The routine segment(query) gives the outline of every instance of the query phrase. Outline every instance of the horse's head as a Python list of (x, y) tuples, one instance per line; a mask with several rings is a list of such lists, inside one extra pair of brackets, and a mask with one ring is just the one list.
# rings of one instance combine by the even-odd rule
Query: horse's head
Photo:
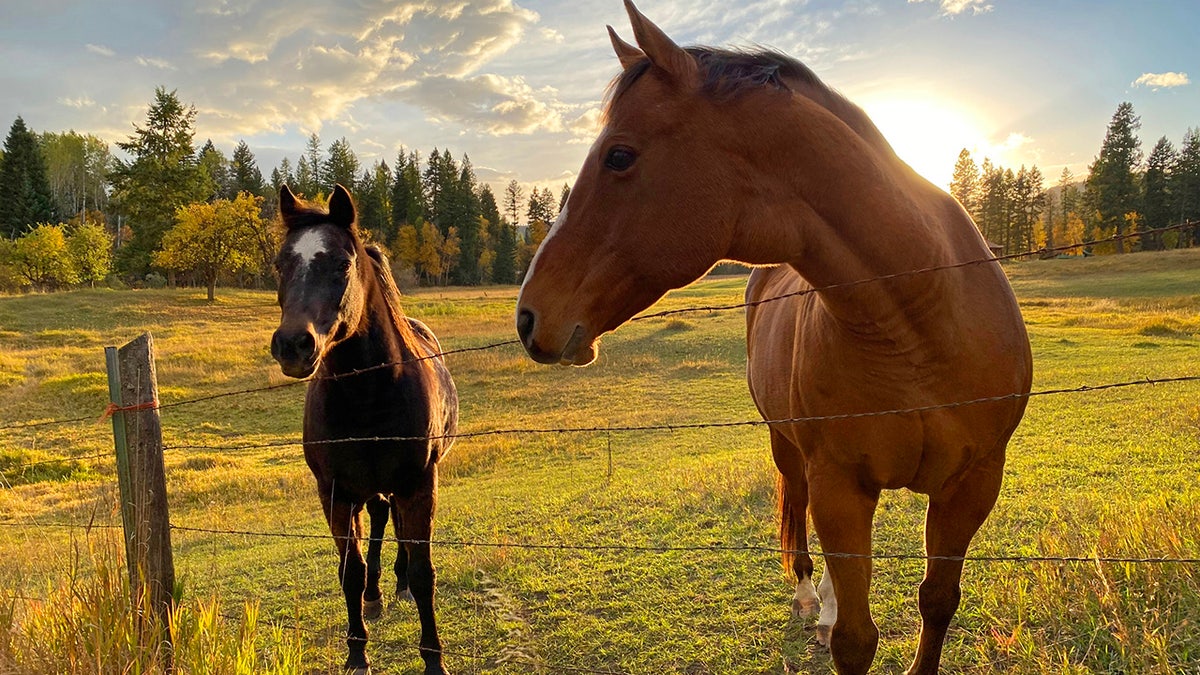
[(736, 254), (736, 223), (744, 214), (745, 198), (732, 198), (756, 190), (745, 170), (752, 150), (731, 130), (746, 131), (750, 137), (760, 132), (738, 128), (747, 125), (748, 97), (728, 97), (713, 91), (694, 51), (681, 48), (626, 1), (638, 48), (624, 42), (609, 28), (610, 36), (624, 71), (615, 82), (606, 113), (606, 123), (583, 165), (564, 208), (533, 260), (519, 296), (516, 320), (518, 334), (531, 357), (538, 362), (584, 365), (594, 361), (598, 336), (611, 331), (670, 291), (700, 278), (718, 261)]
[(328, 349), (353, 331), (361, 321), (365, 282), (358, 272), (359, 264), (366, 254), (356, 232), (354, 203), (346, 189), (337, 184), (330, 199), (328, 211), (299, 202), (286, 185), (280, 190), (280, 213), (287, 232), (275, 264), (279, 277), (278, 301), (282, 311), (280, 326), (272, 336), (271, 353), (287, 376), (302, 378), (311, 375)]

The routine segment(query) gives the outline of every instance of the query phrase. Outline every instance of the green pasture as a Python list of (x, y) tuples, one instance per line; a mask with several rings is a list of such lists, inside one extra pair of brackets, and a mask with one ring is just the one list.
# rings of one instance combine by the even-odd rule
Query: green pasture
[[(453, 673), (618, 672), (636, 674), (830, 673), (829, 654), (816, 646), (811, 625), (789, 618), (790, 589), (775, 554), (774, 474), (764, 427), (670, 431), (493, 435), (459, 440), (443, 468), (435, 550), (440, 628)], [(285, 383), (267, 350), (279, 314), (271, 293), (221, 289), (213, 305), (198, 291), (88, 291), (0, 298), (0, 673), (139, 671), (102, 655), (134, 652), (109, 645), (120, 621), (118, 531), (103, 527), (119, 523), (109, 424), (98, 419), (107, 400), (102, 348), (153, 331), (162, 404)], [(303, 386), (291, 386), (165, 408), (162, 412), (176, 565), (183, 591), (179, 672), (337, 673), (344, 656), (345, 615), (329, 540), (193, 532), (182, 527), (322, 536), (326, 530), (299, 446), (248, 447), (299, 438)], [(1000, 502), (973, 544), (972, 554), (994, 556), (1200, 558), (1200, 382), (1034, 397), (1012, 443)], [(968, 562), (962, 604), (944, 654), (946, 673), (1200, 673), (1200, 563)], [(515, 345), (449, 356), (462, 401), (462, 431), (728, 422), (758, 418), (744, 383), (743, 311), (709, 311), (636, 322), (605, 338), (597, 364), (581, 370), (538, 366)], [(1098, 258), (1025, 262), (1007, 267), (1025, 314), (1035, 353), (1035, 391), (1200, 374), (1200, 249)], [(432, 326), (448, 350), (512, 340), (514, 288), (420, 290), (408, 296), (406, 311)], [(914, 596), (923, 570), (919, 561), (878, 560), (871, 605), (883, 636), (874, 672), (901, 673), (913, 655), (919, 623)], [(415, 608), (400, 604), (371, 626), (370, 656), (377, 673), (420, 673)], [(877, 513), (876, 553), (920, 553), (924, 498), (903, 491), (886, 494)], [(744, 278), (712, 278), (669, 295), (656, 310), (740, 302)], [(605, 545), (648, 547), (720, 546), (747, 550), (653, 552), (606, 549)], [(20, 426), (65, 418), (85, 418), (69, 424)]]

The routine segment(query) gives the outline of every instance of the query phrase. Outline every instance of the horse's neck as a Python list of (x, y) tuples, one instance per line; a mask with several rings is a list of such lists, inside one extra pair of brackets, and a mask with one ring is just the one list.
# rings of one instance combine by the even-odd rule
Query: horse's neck
[[(918, 306), (936, 303), (936, 296), (948, 287), (941, 276), (923, 274), (876, 283), (858, 282), (987, 256), (969, 218), (953, 200), (935, 189), (900, 162), (889, 149), (854, 133), (833, 118), (825, 118), (816, 123), (787, 120), (778, 131), (777, 149), (768, 156), (755, 193), (764, 196), (746, 212), (751, 213), (740, 223), (735, 243), (737, 260), (760, 264), (789, 264), (815, 288), (836, 287), (819, 295), (834, 315), (849, 322), (879, 323)], [(785, 139), (796, 144), (789, 150)]]
[(385, 289), (381, 288), (381, 283), (371, 283), (365, 295), (365, 306), (361, 316), (359, 326), (344, 340), (331, 350), (331, 367), (337, 372), (347, 372), (374, 367), (384, 364), (400, 364), (413, 358), (416, 354), (416, 347), (413, 343), (411, 332), (408, 328), (407, 319), (399, 308), (388, 302)]

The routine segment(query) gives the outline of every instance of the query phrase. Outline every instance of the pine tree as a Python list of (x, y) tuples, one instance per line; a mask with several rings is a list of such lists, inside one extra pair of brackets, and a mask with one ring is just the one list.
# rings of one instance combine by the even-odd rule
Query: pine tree
[(295, 191), (301, 196), (314, 200), (320, 194), (326, 182), (322, 173), (322, 155), (320, 137), (315, 132), (309, 135), (305, 151), (300, 157), (297, 163), (294, 185)]
[(516, 240), (513, 229), (501, 216), (494, 194), (489, 186), (485, 184), (479, 190), (480, 213), (484, 221), (491, 248), (491, 274), (488, 281), (498, 284), (512, 284), (515, 271)]
[(111, 177), (114, 190), (113, 198), (120, 213), (125, 216), (132, 231), (132, 238), (119, 252), (119, 268), (131, 275), (142, 276), (149, 270), (151, 253), (158, 249), (163, 235), (174, 223), (175, 209), (206, 198), (204, 177), (200, 169), (193, 144), (195, 107), (181, 103), (176, 92), (158, 86), (155, 93), (155, 101), (149, 106), (145, 127), (135, 125), (134, 134), (126, 141), (117, 143), (118, 147), (130, 155), (131, 161), (118, 161)]
[(950, 186), (950, 193), (972, 217), (976, 217), (980, 190), (980, 171), (969, 151), (965, 147), (960, 153), (955, 165)]
[(561, 189), (557, 214), (561, 214), (566, 207), (571, 191), (570, 187), (565, 182)]
[(459, 257), (453, 273), (453, 283), (465, 285), (477, 285), (483, 282), (479, 267), (479, 263), (485, 237), (480, 220), (480, 207), (476, 194), (476, 179), (469, 156), (464, 154), (457, 179), (453, 185), (452, 212), (452, 226), (456, 228), (459, 236)]
[(210, 138), (202, 147), (199, 154), (199, 165), (205, 180), (206, 201), (212, 202), (218, 199), (230, 199), (231, 186), (229, 162), (220, 150), (216, 148)]
[[(1172, 210), (1178, 223), (1200, 220), (1200, 128), (1189, 128), (1186, 132), (1171, 171)], [(1200, 246), (1200, 226), (1191, 228), (1190, 237), (1186, 230), (1180, 233), (1179, 246)]]
[(390, 196), (392, 183), (392, 173), (386, 162), (380, 161), (362, 175), (358, 183), (357, 206), (358, 222), (359, 226), (371, 232), (375, 240), (386, 243), (394, 239), (395, 234), (391, 216)]
[(266, 189), (261, 171), (257, 168), (255, 157), (246, 142), (242, 139), (235, 148), (230, 163), (230, 179), (232, 198), (243, 192), (258, 196), (265, 196)]
[(319, 173), (322, 188), (327, 188), (331, 189), (334, 184), (341, 184), (352, 193), (356, 192), (356, 183), (360, 169), (360, 162), (344, 136), (330, 145), (327, 157)]
[[(1098, 220), (1096, 224), (1099, 232), (1120, 235), (1126, 233), (1126, 215), (1138, 210), (1137, 200), (1139, 195), (1136, 172), (1142, 158), (1139, 141), (1135, 133), (1140, 127), (1140, 118), (1134, 115), (1132, 104), (1124, 101), (1118, 107), (1109, 125), (1099, 154), (1091, 165), (1087, 183), (1088, 196), (1097, 211)], [(1116, 242), (1116, 253), (1125, 253), (1124, 242), (1118, 238)]]
[(1162, 234), (1153, 230), (1168, 226), (1171, 222), (1172, 208), (1170, 186), (1171, 170), (1176, 160), (1174, 148), (1165, 136), (1158, 140), (1147, 159), (1147, 167), (1143, 180), (1142, 203), (1143, 223), (1148, 232), (1141, 237), (1142, 250), (1159, 250), (1163, 248)]
[(520, 209), (523, 191), (518, 182), (513, 178), (506, 187), (503, 201), (504, 213), (508, 219), (511, 226), (516, 227), (519, 223)]
[(413, 225), (425, 214), (425, 198), (421, 180), (420, 161), (419, 155), (415, 151), (406, 155), (402, 150), (398, 156), (392, 184), (391, 202), (393, 227), (397, 229), (405, 225)]
[(38, 223), (46, 223), (55, 220), (54, 198), (47, 178), (46, 162), (39, 148), (37, 136), (27, 128), (23, 119), (18, 116), (12, 125), (5, 141), (3, 155), (0, 160), (0, 234), (11, 239), (31, 229)]

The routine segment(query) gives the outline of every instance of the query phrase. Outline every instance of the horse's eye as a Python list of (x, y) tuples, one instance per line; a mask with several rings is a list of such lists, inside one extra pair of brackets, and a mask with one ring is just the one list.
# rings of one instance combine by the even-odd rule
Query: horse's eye
[(348, 272), (351, 266), (351, 261), (348, 257), (339, 261), (338, 265), (338, 269), (339, 273), (344, 274)]
[(604, 163), (607, 168), (619, 172), (627, 170), (633, 165), (636, 159), (636, 153), (630, 148), (623, 146), (615, 146), (608, 151)]

